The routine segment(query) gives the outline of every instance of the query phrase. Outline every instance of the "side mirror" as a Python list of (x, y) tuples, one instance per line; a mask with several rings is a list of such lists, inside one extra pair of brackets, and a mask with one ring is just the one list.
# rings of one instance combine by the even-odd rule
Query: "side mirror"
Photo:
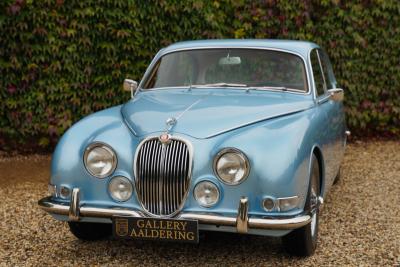
[(123, 90), (129, 92), (131, 92), (131, 96), (133, 99), (134, 93), (136, 90), (138, 86), (138, 83), (136, 81), (129, 79), (125, 79), (123, 83)]
[(339, 101), (343, 101), (344, 97), (344, 93), (343, 89), (339, 88), (334, 88), (336, 89), (329, 89), (328, 92), (330, 95), (330, 100), (338, 102)]

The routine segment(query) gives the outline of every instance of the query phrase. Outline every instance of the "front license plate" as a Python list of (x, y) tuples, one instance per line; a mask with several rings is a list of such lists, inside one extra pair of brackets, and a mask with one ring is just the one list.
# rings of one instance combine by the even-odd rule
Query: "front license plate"
[(194, 243), (198, 243), (198, 221), (194, 220), (167, 219), (161, 218), (147, 218), (125, 217), (113, 217), (113, 237), (120, 239), (135, 239), (158, 240)]

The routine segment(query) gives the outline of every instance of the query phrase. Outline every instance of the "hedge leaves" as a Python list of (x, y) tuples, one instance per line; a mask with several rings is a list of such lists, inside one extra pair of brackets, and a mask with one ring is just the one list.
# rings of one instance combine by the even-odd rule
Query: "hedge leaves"
[(145, 1), (133, 0), (123, 1), (101, 0), (70, 1), (56, 0), (1, 0), (0, 6), (0, 144), (2, 149), (9, 149), (20, 143), (30, 146), (38, 144), (44, 147), (53, 144), (68, 127), (85, 115), (126, 101), (130, 96), (120, 90), (125, 76), (139, 81), (151, 59), (160, 48), (177, 41), (195, 39), (222, 38), (276, 38), (310, 40), (322, 45), (330, 55), (339, 84), (346, 89), (346, 100), (348, 125), (356, 135), (379, 133), (400, 136), (400, 2), (386, 0), (342, 1), (338, 0), (256, 1), (232, 0), (207, 1), (193, 0), (183, 1), (173, 0)]

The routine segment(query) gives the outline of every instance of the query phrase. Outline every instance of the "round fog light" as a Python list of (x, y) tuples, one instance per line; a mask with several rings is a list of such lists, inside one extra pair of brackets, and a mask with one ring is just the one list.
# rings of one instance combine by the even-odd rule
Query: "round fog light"
[(108, 189), (111, 196), (114, 200), (119, 201), (126, 201), (131, 197), (133, 189), (132, 185), (130, 181), (130, 180), (125, 177), (121, 176), (115, 176), (117, 177), (113, 177), (109, 183)]
[(194, 191), (194, 196), (199, 205), (205, 207), (210, 207), (214, 205), (218, 202), (219, 198), (219, 191), (217, 187), (214, 183), (207, 181), (202, 181), (195, 186)]

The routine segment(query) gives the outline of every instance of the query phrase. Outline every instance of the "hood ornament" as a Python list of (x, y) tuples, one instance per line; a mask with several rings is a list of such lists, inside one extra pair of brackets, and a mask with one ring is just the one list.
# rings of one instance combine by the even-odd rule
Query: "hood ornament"
[(166, 123), (166, 128), (165, 130), (167, 134), (176, 124), (177, 122), (177, 119), (174, 117), (171, 117), (167, 119), (165, 123)]
[(165, 132), (159, 136), (159, 140), (162, 144), (166, 145), (170, 143), (171, 141), (171, 136), (169, 133), (170, 130), (176, 125), (177, 121), (178, 120), (174, 117), (171, 117), (167, 119), (165, 123), (166, 125)]

